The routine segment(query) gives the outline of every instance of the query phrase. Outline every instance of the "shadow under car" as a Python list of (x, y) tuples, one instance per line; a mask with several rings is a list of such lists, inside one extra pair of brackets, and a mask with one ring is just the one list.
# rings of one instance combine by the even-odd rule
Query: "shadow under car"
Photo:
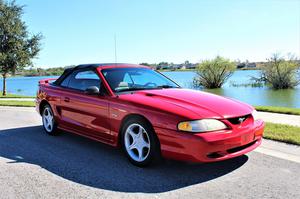
[(35, 126), (31, 127), (19, 128), (4, 130), (0, 130), (0, 156), (12, 160), (8, 163), (13, 164), (23, 162), (37, 165), (59, 176), (77, 183), (97, 188), (115, 191), (127, 192), (159, 193), (173, 190), (200, 183), (206, 182), (227, 174), (242, 166), (248, 159), (246, 155), (224, 161), (206, 164), (199, 164), (189, 163), (167, 160), (160, 164), (144, 168), (140, 168), (133, 166), (119, 150), (111, 147), (67, 132), (63, 133), (58, 136), (49, 136), (43, 131), (42, 126)]

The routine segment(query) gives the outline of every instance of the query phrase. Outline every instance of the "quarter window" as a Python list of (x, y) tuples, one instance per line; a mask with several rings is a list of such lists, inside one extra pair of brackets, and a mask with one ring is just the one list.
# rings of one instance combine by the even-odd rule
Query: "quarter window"
[[(79, 71), (81, 72), (75, 71), (68, 77), (63, 81), (61, 85), (70, 88), (79, 90), (84, 91), (89, 87), (93, 86), (97, 86), (100, 90), (101, 81), (98, 75), (93, 71)], [(67, 83), (68, 83), (67, 86), (64, 85)], [(66, 80), (66, 83), (65, 82)]]
[(60, 85), (64, 87), (68, 87), (69, 81), (70, 81), (71, 75), (68, 76), (62, 81)]

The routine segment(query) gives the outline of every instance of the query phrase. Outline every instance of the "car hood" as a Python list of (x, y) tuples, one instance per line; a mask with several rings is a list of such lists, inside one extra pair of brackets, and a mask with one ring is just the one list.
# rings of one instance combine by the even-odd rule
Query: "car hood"
[(134, 92), (130, 94), (122, 96), (128, 100), (138, 102), (158, 109), (167, 111), (172, 112), (179, 115), (188, 114), (192, 118), (229, 118), (243, 116), (251, 113), (253, 109), (252, 107), (244, 103), (235, 100), (212, 94), (204, 92), (188, 89), (160, 89), (158, 90), (146, 90)]

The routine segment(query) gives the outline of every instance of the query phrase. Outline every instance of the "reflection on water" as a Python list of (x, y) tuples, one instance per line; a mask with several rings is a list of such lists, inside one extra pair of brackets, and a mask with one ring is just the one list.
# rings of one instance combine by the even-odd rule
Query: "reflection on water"
[(300, 108), (300, 87), (293, 89), (289, 89), (275, 90), (265, 87), (250, 87), (252, 86), (244, 87), (240, 87), (232, 86), (232, 81), (236, 84), (244, 84), (251, 83), (251, 77), (258, 77), (260, 72), (261, 71), (236, 71), (229, 79), (226, 84), (224, 84), (222, 88), (218, 89), (213, 89), (193, 88), (193, 78), (197, 75), (193, 72), (165, 72), (164, 74), (179, 83), (182, 87), (202, 90), (208, 92), (232, 98), (254, 105), (278, 106), (291, 107), (295, 107)]
[[(274, 90), (264, 87), (239, 87), (232, 86), (232, 81), (236, 84), (245, 84), (250, 83), (251, 77), (258, 77), (260, 72), (255, 70), (251, 71), (236, 71), (223, 86), (221, 89), (209, 89), (193, 88), (193, 79), (197, 73), (191, 71), (179, 72), (162, 72), (167, 76), (172, 79), (176, 82), (181, 86), (185, 88), (198, 89), (239, 100), (253, 105), (263, 105), (276, 106), (295, 107), (300, 108), (300, 86), (294, 89), (278, 90)], [(35, 96), (38, 85), (38, 80), (46, 78), (53, 78), (51, 77), (15, 77), (13, 78), (8, 78), (7, 83), (7, 88), (8, 92), (12, 93)], [(0, 77), (0, 90), (2, 87), (2, 80)]]
[(267, 92), (260, 92), (261, 95), (260, 98), (262, 102), (264, 98), (268, 100), (264, 100), (263, 104), (262, 105), (274, 104), (278, 104), (280, 106), (295, 107), (299, 107), (299, 98), (300, 96), (299, 87), (296, 92), (294, 89), (284, 89), (278, 90), (268, 89)]
[(203, 91), (208, 92), (219, 95), (224, 96), (229, 96), (225, 94), (225, 90), (220, 88), (216, 88), (218, 89), (203, 89)]
[(232, 87), (229, 89), (230, 88), (214, 89), (202, 89), (205, 91), (219, 95), (237, 99), (244, 102), (254, 105), (278, 106), (291, 107), (300, 107), (299, 99), (300, 95), (300, 90), (298, 89), (275, 90), (266, 88), (254, 88), (250, 87), (244, 88), (236, 88)]

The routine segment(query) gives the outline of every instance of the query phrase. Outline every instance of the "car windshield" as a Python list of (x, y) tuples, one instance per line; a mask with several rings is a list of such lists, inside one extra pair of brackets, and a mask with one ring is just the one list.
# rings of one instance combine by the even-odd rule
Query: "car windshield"
[(113, 68), (109, 69), (105, 69), (101, 71), (113, 91), (116, 92), (121, 92), (139, 90), (157, 89), (168, 88), (178, 88), (179, 86), (175, 83), (166, 77), (159, 73), (153, 70), (145, 68)]

